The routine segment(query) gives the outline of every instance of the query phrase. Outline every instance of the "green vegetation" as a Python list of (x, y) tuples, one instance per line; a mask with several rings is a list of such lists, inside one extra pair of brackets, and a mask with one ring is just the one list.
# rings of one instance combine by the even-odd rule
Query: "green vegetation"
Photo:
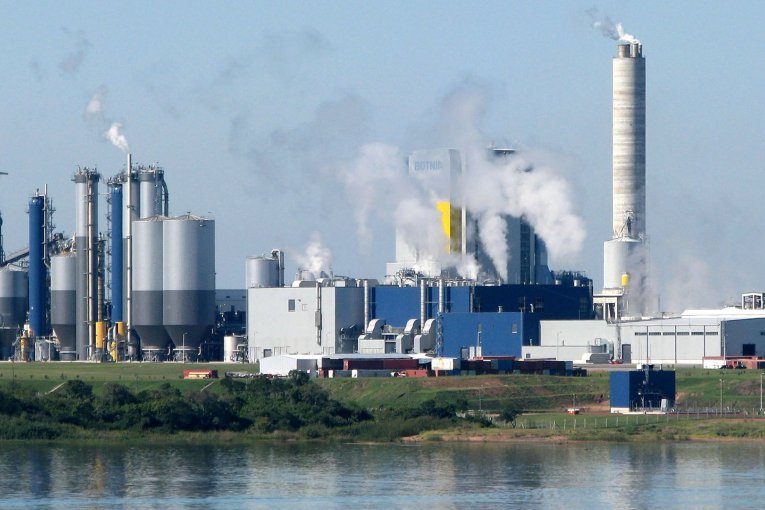
[[(678, 404), (679, 409), (712, 409), (712, 414), (703, 411), (669, 417), (651, 415), (617, 419), (608, 413), (609, 376), (606, 372), (592, 372), (587, 378), (528, 375), (449, 377), (420, 379), (392, 378), (309, 380), (305, 374), (294, 373), (287, 379), (249, 379), (183, 380), (183, 369), (215, 369), (222, 378), (226, 371), (257, 372), (257, 366), (224, 364), (140, 363), (99, 364), (81, 363), (0, 363), (0, 440), (50, 440), (75, 438), (79, 441), (122, 441), (126, 440), (210, 442), (218, 441), (291, 440), (393, 441), (412, 436), (425, 441), (471, 440), (606, 440), (611, 441), (704, 439), (708, 440), (765, 439), (765, 420), (758, 416), (760, 371), (682, 369), (677, 372)], [(746, 412), (724, 420), (713, 415), (719, 407), (721, 385), (724, 409), (735, 408)], [(566, 415), (565, 409), (573, 406), (584, 409), (579, 416)]]
[(460, 423), (487, 425), (485, 420), (471, 417), (459, 418), (457, 412), (466, 408), (466, 403), (428, 400), (416, 407), (404, 410), (384, 409), (373, 413), (356, 405), (343, 403), (330, 397), (327, 391), (309, 379), (305, 373), (293, 371), (287, 379), (272, 379), (261, 377), (243, 380), (225, 379), (220, 382), (217, 392), (181, 390), (166, 382), (156, 387), (134, 391), (119, 382), (104, 382), (96, 395), (91, 384), (78, 379), (62, 382), (50, 393), (37, 393), (30, 387), (14, 383), (0, 390), (0, 439), (12, 440), (74, 438), (92, 437), (92, 431), (109, 438), (109, 432), (152, 433), (166, 434), (210, 432), (236, 432), (259, 438), (275, 437), (312, 439), (327, 438), (366, 440), (391, 440), (440, 427), (448, 428)]

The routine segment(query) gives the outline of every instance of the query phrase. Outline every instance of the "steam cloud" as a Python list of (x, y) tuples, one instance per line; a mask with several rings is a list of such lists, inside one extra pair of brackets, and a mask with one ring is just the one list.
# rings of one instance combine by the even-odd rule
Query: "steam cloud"
[(597, 9), (594, 8), (587, 11), (592, 21), (592, 27), (600, 31), (603, 36), (618, 41), (633, 43), (639, 43), (640, 41), (632, 35), (625, 32), (622, 23), (613, 21), (607, 16), (600, 18), (597, 17), (598, 14)]
[(322, 273), (331, 274), (332, 256), (331, 250), (323, 244), (320, 234), (317, 232), (313, 232), (310, 240), (305, 249), (305, 253), (301, 255), (296, 255), (295, 258), (299, 265), (300, 269), (310, 272), (315, 277), (320, 277)]
[(99, 126), (99, 130), (108, 125), (109, 126), (106, 130), (102, 132), (102, 137), (124, 152), (129, 152), (129, 145), (126, 137), (122, 132), (123, 127), (122, 123), (107, 119), (105, 113), (105, 103), (108, 90), (105, 85), (101, 85), (92, 96), (85, 108), (85, 119), (95, 121), (96, 125)]
[[(540, 152), (530, 151), (497, 161), (487, 150), (491, 138), (483, 134), (479, 126), (485, 111), (489, 89), (471, 82), (466, 82), (445, 96), (441, 103), (435, 125), (448, 128), (437, 133), (441, 146), (451, 144), (459, 149), (465, 165), (462, 178), (456, 183), (462, 194), (463, 205), (478, 224), (479, 240), (499, 276), (506, 281), (511, 249), (508, 245), (506, 216), (523, 217), (546, 243), (550, 257), (560, 261), (574, 256), (580, 251), (586, 235), (583, 220), (574, 212), (573, 193), (567, 181), (546, 162), (550, 158)], [(448, 253), (448, 242), (441, 228), (441, 214), (436, 207), (437, 201), (448, 199), (436, 182), (409, 177), (404, 150), (392, 145), (379, 143), (361, 145), (354, 160), (338, 166), (336, 176), (343, 182), (347, 194), (355, 208), (355, 217), (360, 245), (370, 245), (373, 230), (369, 226), (372, 215), (377, 215), (394, 223), (399, 238), (403, 239), (413, 259), (436, 262), (443, 267), (454, 267), (462, 277), (475, 278), (482, 271), (476, 260)], [(386, 200), (379, 200), (380, 190), (396, 190), (386, 196)]]
[(108, 140), (115, 146), (124, 152), (128, 152), (129, 148), (127, 140), (125, 136), (121, 132), (122, 124), (118, 122), (113, 122), (110, 127), (107, 131), (103, 133), (104, 138)]

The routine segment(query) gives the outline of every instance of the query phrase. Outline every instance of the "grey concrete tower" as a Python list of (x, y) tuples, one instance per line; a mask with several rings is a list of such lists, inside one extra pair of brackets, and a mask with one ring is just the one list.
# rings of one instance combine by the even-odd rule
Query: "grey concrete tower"
[(96, 247), (98, 227), (98, 184), (101, 176), (97, 171), (84, 168), (77, 171), (72, 180), (76, 183), (76, 224), (75, 241), (77, 265), (76, 298), (76, 339), (77, 359), (86, 360), (92, 355), (95, 344), (95, 325), (97, 318), (98, 307), (97, 290), (97, 277), (98, 251)]
[(642, 45), (638, 43), (625, 43), (617, 45), (617, 53), (613, 60), (613, 157), (612, 161), (613, 181), (613, 237), (644, 238), (646, 233), (646, 94), (645, 61), (642, 55)]

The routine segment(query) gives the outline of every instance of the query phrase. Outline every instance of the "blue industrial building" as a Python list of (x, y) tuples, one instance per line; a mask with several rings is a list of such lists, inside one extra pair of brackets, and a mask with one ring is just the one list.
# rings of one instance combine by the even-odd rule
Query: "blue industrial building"
[(610, 392), (611, 412), (624, 412), (636, 410), (667, 409), (674, 406), (676, 393), (675, 376), (675, 371), (651, 370), (650, 365), (648, 370), (641, 370), (610, 372)]
[(369, 305), (370, 319), (384, 319), (387, 325), (395, 327), (404, 327), (410, 319), (432, 319), (438, 317), (440, 294), (443, 290), (443, 319), (441, 323), (442, 349), (441, 354), (445, 356), (460, 356), (462, 349), (480, 345), (483, 356), (521, 356), (521, 346), (526, 345), (539, 345), (540, 320), (575, 320), (592, 318), (592, 289), (588, 280), (565, 281), (558, 279), (559, 284), (547, 285), (445, 286), (441, 288), (434, 285), (415, 287), (382, 286), (371, 288)]

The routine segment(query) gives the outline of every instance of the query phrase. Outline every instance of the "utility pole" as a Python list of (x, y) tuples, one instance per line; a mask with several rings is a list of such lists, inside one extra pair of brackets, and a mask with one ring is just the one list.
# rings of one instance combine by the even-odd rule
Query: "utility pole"
[(722, 394), (723, 384), (723, 380), (722, 378), (718, 381), (720, 381), (720, 402), (719, 406), (720, 410), (720, 415), (722, 415), (723, 407)]

